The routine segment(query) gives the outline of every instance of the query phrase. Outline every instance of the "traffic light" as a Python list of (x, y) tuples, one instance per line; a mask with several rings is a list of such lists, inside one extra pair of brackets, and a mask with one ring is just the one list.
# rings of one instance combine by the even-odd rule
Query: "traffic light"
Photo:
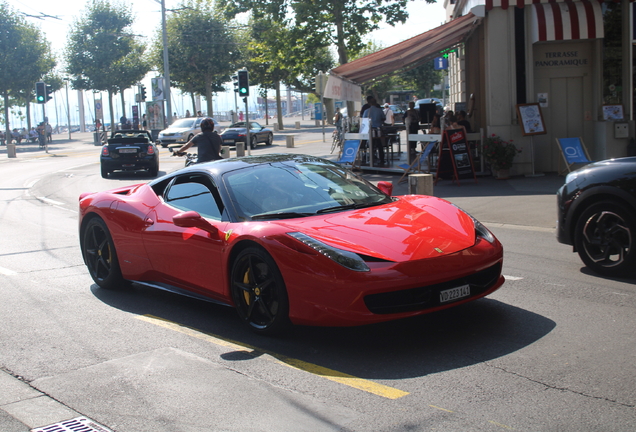
[(238, 93), (239, 90), (238, 89), (239, 86), (238, 81), (238, 75), (236, 75), (232, 76), (232, 77), (234, 89), (235, 90), (233, 91)]
[(143, 85), (141, 85), (139, 89), (140, 91), (140, 98), (142, 102), (146, 100), (146, 87)]
[(45, 87), (46, 89), (46, 97), (45, 102), (47, 102), (52, 99), (52, 98), (51, 94), (53, 93), (52, 88), (52, 86), (47, 84)]
[(248, 71), (246, 70), (242, 70), (238, 71), (238, 92), (240, 96), (249, 96), (249, 82)]
[(36, 102), (39, 103), (46, 103), (47, 100), (46, 85), (44, 82), (37, 82), (35, 87), (36, 93)]
[(315, 77), (311, 77), (311, 86), (312, 92), (316, 93), (316, 79)]

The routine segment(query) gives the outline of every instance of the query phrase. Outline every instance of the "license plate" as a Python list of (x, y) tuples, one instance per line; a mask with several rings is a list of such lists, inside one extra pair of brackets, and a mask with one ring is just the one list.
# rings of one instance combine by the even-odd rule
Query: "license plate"
[(120, 150), (119, 148), (119, 153), (137, 153), (138, 149), (134, 148), (121, 148)]
[(235, 142), (232, 140), (224, 140), (224, 143), (228, 144), (232, 144)]
[(443, 303), (452, 301), (466, 297), (470, 295), (470, 289), (469, 285), (465, 285), (454, 288), (444, 290), (440, 292), (440, 303)]
[(122, 164), (122, 167), (126, 168), (135, 167), (135, 164)]

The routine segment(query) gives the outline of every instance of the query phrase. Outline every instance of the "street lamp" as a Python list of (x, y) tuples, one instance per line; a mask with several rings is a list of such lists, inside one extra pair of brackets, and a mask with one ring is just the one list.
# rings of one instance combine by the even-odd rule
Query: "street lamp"
[(68, 85), (70, 78), (63, 78), (63, 79), (66, 83), (66, 94), (67, 110), (68, 138), (70, 141), (71, 137), (71, 130), (70, 113), (69, 98), (68, 89)]

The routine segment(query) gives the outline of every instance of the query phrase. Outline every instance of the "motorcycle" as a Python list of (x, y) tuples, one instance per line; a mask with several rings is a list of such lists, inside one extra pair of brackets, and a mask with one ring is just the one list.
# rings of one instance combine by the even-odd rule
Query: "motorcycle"
[(172, 152), (172, 156), (185, 156), (186, 160), (185, 161), (185, 167), (188, 167), (197, 163), (198, 161), (198, 157), (197, 153), (193, 153), (181, 154), (180, 153), (176, 151), (172, 151), (172, 149), (170, 149)]

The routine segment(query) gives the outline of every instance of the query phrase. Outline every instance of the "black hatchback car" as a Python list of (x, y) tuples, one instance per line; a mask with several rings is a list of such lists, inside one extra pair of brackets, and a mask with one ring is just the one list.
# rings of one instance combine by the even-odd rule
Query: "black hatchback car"
[(100, 159), (101, 171), (101, 176), (106, 179), (110, 173), (116, 170), (124, 171), (143, 170), (147, 170), (150, 176), (155, 177), (158, 175), (159, 167), (159, 159), (158, 150), (153, 141), (151, 135), (148, 131), (140, 130), (117, 130), (111, 136), (102, 148)]
[(557, 238), (559, 242), (573, 246), (573, 250), (578, 253), (585, 265), (597, 273), (609, 276), (636, 275), (636, 157), (627, 157), (593, 163), (566, 175), (565, 183), (557, 193), (558, 214), (557, 231)]

